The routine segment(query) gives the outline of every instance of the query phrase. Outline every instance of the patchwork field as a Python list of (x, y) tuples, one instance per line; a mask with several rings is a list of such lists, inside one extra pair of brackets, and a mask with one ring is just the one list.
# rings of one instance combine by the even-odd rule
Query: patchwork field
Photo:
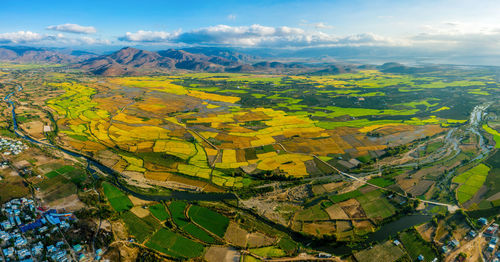
[[(325, 174), (331, 172), (319, 166), (312, 156), (319, 156), (342, 168), (354, 168), (351, 164), (331, 160), (338, 155), (350, 158), (370, 159), (376, 154), (383, 154), (388, 148), (444, 132), (447, 127), (465, 122), (464, 116), (457, 115), (443, 96), (434, 96), (427, 99), (405, 100), (382, 107), (374, 102), (379, 97), (408, 96), (409, 92), (424, 93), (429, 89), (472, 86), (476, 89), (484, 86), (480, 78), (443, 83), (437, 76), (423, 78), (382, 73), (374, 70), (366, 70), (353, 74), (302, 77), (273, 75), (264, 77), (245, 74), (190, 74), (174, 76), (120, 77), (106, 78), (102, 81), (68, 82), (49, 82), (46, 86), (56, 90), (62, 90), (63, 94), (46, 101), (46, 105), (53, 111), (59, 128), (58, 139), (65, 145), (92, 155), (107, 155), (103, 160), (119, 172), (131, 172), (142, 175), (153, 184), (170, 185), (178, 176), (189, 177), (227, 188), (241, 188), (252, 184), (252, 175), (269, 176), (277, 175), (298, 178)], [(228, 175), (235, 170), (242, 170), (238, 176)], [(378, 181), (383, 185), (389, 185), (389, 181)]]
[(480, 164), (469, 170), (453, 178), (454, 183), (460, 184), (457, 190), (457, 197), (458, 201), (462, 204), (464, 203), (473, 197), (483, 185), (486, 180), (486, 178), (490, 169), (489, 167), (483, 164)]

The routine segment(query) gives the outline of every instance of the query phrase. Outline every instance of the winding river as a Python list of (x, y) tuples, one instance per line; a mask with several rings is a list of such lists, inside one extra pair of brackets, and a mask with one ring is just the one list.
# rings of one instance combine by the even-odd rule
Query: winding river
[[(66, 149), (54, 144), (45, 143), (34, 139), (24, 134), (19, 130), (16, 117), (15, 104), (10, 98), (17, 92), (14, 91), (5, 96), (4, 100), (12, 106), (12, 117), (13, 127), (16, 135), (19, 137), (36, 144), (48, 146), (54, 148), (71, 156), (85, 159), (87, 163), (87, 169), (94, 177), (98, 177), (95, 175), (96, 171), (91, 167), (94, 167), (106, 175), (110, 175), (113, 179), (112, 183), (114, 184), (124, 191), (134, 196), (144, 200), (153, 201), (185, 200), (192, 201), (211, 201), (234, 200), (238, 198), (232, 193), (196, 193), (184, 191), (172, 191), (168, 194), (158, 195), (150, 195), (138, 192), (131, 189), (126, 186), (118, 179), (121, 175), (116, 171), (102, 164), (98, 161), (90, 157), (71, 150)], [(22, 86), (18, 86), (17, 91), (21, 91), (23, 90)]]
[[(10, 98), (18, 91), (23, 91), (22, 86), (18, 86), (16, 90), (5, 96), (4, 100), (12, 106), (12, 115), (13, 127), (16, 135), (21, 138), (33, 143), (50, 147), (58, 150), (74, 157), (85, 159), (89, 173), (98, 178), (95, 168), (112, 178), (112, 183), (127, 193), (144, 200), (155, 201), (183, 200), (192, 201), (214, 201), (233, 200), (237, 199), (236, 195), (232, 193), (198, 193), (182, 191), (172, 191), (167, 194), (157, 195), (151, 195), (138, 192), (131, 189), (123, 184), (120, 180), (121, 174), (114, 170), (102, 164), (97, 160), (74, 151), (63, 148), (51, 142), (47, 143), (36, 140), (22, 133), (18, 128), (18, 124), (16, 119), (15, 104)], [(311, 239), (284, 226), (263, 218), (252, 211), (238, 206), (230, 205), (235, 208), (250, 215), (280, 231), (285, 232), (291, 236), (294, 240), (301, 243), (306, 246), (310, 246), (320, 251), (331, 252), (337, 255), (348, 254), (354, 250), (344, 242), (315, 242)], [(413, 214), (404, 216), (392, 222), (385, 224), (377, 231), (368, 235), (366, 241), (356, 243), (354, 249), (366, 248), (373, 242), (380, 242), (392, 236), (413, 226), (429, 221), (432, 217), (431, 215), (419, 214)], [(471, 131), (479, 135), (481, 148), (483, 149), (483, 156), (489, 152), (489, 151), (477, 129), (479, 123), (487, 106), (477, 106), (471, 115)], [(447, 135), (451, 136), (451, 133)]]

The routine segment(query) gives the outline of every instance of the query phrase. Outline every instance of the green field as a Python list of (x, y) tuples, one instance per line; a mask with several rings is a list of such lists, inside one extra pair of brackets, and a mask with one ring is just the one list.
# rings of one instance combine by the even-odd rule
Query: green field
[(454, 183), (460, 184), (457, 190), (457, 196), (458, 202), (462, 204), (466, 202), (473, 197), (482, 186), (486, 180), (490, 168), (484, 164), (480, 164), (469, 170), (453, 178)]
[(250, 249), (250, 252), (255, 254), (259, 256), (266, 257), (271, 257), (269, 258), (276, 257), (282, 257), (286, 255), (286, 252), (283, 250), (277, 247), (273, 246), (268, 246), (270, 247), (265, 247)]
[(149, 207), (150, 212), (159, 220), (162, 221), (164, 221), (170, 217), (169, 213), (167, 212), (165, 207), (163, 204), (160, 203), (150, 206)]
[(350, 192), (338, 195), (333, 195), (329, 197), (332, 202), (337, 203), (353, 198), (355, 198), (362, 195), (362, 193), (358, 190), (353, 190), (355, 191), (350, 191)]
[(226, 217), (218, 213), (204, 207), (194, 205), (189, 208), (188, 216), (195, 222), (207, 230), (219, 236), (219, 237), (223, 237), (229, 224), (229, 219)]
[(424, 261), (432, 261), (437, 255), (431, 247), (430, 244), (424, 241), (418, 236), (416, 235), (417, 233), (413, 231), (408, 231), (400, 234), (399, 237), (410, 257), (413, 261), (417, 261), (417, 257), (420, 255), (424, 255)]
[(51, 201), (64, 198), (76, 193), (77, 193), (77, 189), (76, 185), (72, 183), (69, 179), (61, 175), (58, 175), (52, 178), (43, 180), (43, 181), (37, 184), (37, 187), (44, 191), (46, 195), (44, 198), (45, 201)]
[(355, 198), (359, 201), (367, 216), (367, 217), (372, 218), (384, 219), (391, 216), (395, 214), (396, 209), (383, 195), (383, 193), (379, 190), (375, 190), (362, 195)]
[(161, 226), (157, 220), (150, 216), (144, 218), (140, 218), (128, 211), (122, 214), (121, 217), (125, 223), (130, 235), (134, 237), (137, 241), (141, 243), (145, 241), (152, 233), (161, 228)]
[(368, 180), (367, 182), (380, 187), (385, 187), (392, 185), (396, 183), (392, 180), (379, 177)]
[(482, 128), (487, 132), (494, 136), (493, 137), (495, 142), (495, 148), (500, 148), (500, 133), (494, 129), (490, 127), (486, 124), (483, 124)]
[(363, 262), (382, 261), (387, 262), (391, 262), (396, 261), (404, 256), (404, 251), (400, 247), (396, 246), (390, 241), (386, 241), (385, 243), (376, 245), (372, 248), (364, 250), (354, 254), (356, 261)]
[(205, 231), (194, 224), (185, 216), (184, 212), (187, 206), (186, 202), (178, 201), (172, 201), (169, 206), (169, 209), (171, 213), (173, 222), (182, 230), (194, 237), (204, 242), (209, 243), (214, 243), (216, 240)]
[(164, 228), (158, 230), (146, 244), (150, 248), (154, 249), (158, 251), (177, 258), (192, 258), (201, 256), (204, 250), (204, 246), (201, 244), (188, 239), (181, 236)]
[(101, 185), (103, 186), (104, 193), (113, 208), (114, 209), (118, 212), (126, 211), (132, 208), (133, 206), (132, 202), (130, 200), (124, 193), (114, 186), (109, 183), (105, 182)]
[(307, 208), (299, 212), (295, 215), (295, 219), (303, 221), (325, 220), (329, 219), (328, 213), (324, 210), (322, 204), (321, 206), (321, 203)]

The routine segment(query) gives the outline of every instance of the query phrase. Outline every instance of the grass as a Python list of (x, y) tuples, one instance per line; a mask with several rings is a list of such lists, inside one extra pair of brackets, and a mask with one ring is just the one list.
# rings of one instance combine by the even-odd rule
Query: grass
[(333, 195), (329, 197), (332, 202), (337, 203), (342, 202), (349, 199), (358, 197), (362, 195), (362, 194), (359, 190), (355, 190), (343, 194), (337, 195)]
[(283, 250), (277, 247), (273, 246), (268, 246), (270, 247), (265, 247), (250, 249), (250, 252), (255, 254), (259, 256), (266, 257), (282, 257), (286, 255), (286, 252)]
[[(185, 217), (184, 212), (186, 208), (187, 204), (181, 201), (172, 201), (169, 206), (169, 209), (171, 213), (173, 222), (182, 230), (194, 237), (204, 242), (209, 243), (214, 243), (215, 239), (202, 229), (197, 226), (191, 222)], [(196, 222), (202, 221), (200, 225), (204, 226), (208, 223), (213, 223), (209, 221), (205, 222), (202, 218)], [(198, 214), (194, 214), (195, 217), (198, 217)], [(212, 232), (209, 228), (205, 228)], [(216, 227), (221, 225), (215, 225)]]
[(182, 258), (186, 259), (193, 258), (201, 256), (204, 250), (204, 246), (201, 244), (188, 239), (177, 234), (164, 228), (158, 230), (146, 244), (149, 247), (158, 251), (177, 258)]
[(379, 177), (368, 180), (367, 182), (380, 187), (385, 187), (392, 185), (396, 183), (392, 180)]
[(420, 255), (424, 255), (424, 261), (431, 261), (437, 256), (436, 254), (429, 244), (420, 238), (415, 231), (407, 231), (400, 234), (400, 239), (408, 253), (410, 257), (413, 261), (417, 261), (417, 257)]
[(482, 128), (487, 132), (494, 136), (493, 137), (495, 142), (495, 148), (500, 148), (500, 133), (494, 129), (490, 127), (486, 124), (483, 124)]
[(113, 208), (114, 209), (118, 212), (126, 211), (132, 208), (133, 206), (132, 202), (130, 200), (124, 193), (114, 186), (109, 183), (105, 182), (101, 185), (103, 186), (104, 193), (108, 199), (108, 200)]
[(383, 195), (383, 193), (379, 190), (375, 190), (360, 196), (356, 198), (359, 202), (366, 213), (367, 217), (372, 218), (379, 218), (384, 219), (391, 216), (395, 214), (395, 207), (391, 204), (389, 202)]
[(395, 261), (399, 259), (404, 256), (404, 251), (400, 247), (396, 246), (390, 241), (386, 241), (386, 242), (382, 244), (376, 245), (372, 248), (364, 250), (354, 254), (355, 260), (361, 262), (382, 261)]
[(159, 203), (151, 206), (149, 206), (150, 213), (151, 212), (158, 220), (163, 221), (164, 221), (170, 217), (169, 213), (166, 210), (163, 204)]
[(298, 248), (297, 243), (296, 244), (293, 240), (283, 237), (285, 238), (280, 239), (279, 243), (278, 241), (278, 246), (283, 250), (289, 254), (290, 254), (294, 253), (297, 249)]
[(172, 201), (169, 206), (170, 214), (171, 212), (173, 222), (180, 227), (184, 226), (185, 224), (189, 223), (188, 219), (184, 216), (184, 211), (187, 205), (185, 202), (179, 201)]
[(129, 234), (139, 241), (137, 242), (143, 243), (147, 238), (149, 236), (154, 232), (162, 227), (153, 217), (149, 216), (141, 219), (131, 212), (127, 211), (122, 214), (121, 217), (125, 223), (127, 227)]
[(473, 197), (482, 186), (486, 180), (487, 177), (490, 170), (490, 168), (484, 164), (480, 164), (465, 172), (453, 178), (452, 182), (460, 184), (457, 190), (457, 197), (458, 201), (462, 204), (466, 202)]
[(229, 219), (222, 215), (207, 208), (199, 206), (194, 205), (190, 207), (188, 213), (189, 217), (195, 222), (207, 230), (219, 236), (219, 237), (223, 237), (229, 224)]
[(328, 220), (329, 218), (328, 214), (324, 211), (322, 205), (318, 204), (303, 210), (296, 214), (295, 218), (298, 220), (307, 221), (324, 220)]

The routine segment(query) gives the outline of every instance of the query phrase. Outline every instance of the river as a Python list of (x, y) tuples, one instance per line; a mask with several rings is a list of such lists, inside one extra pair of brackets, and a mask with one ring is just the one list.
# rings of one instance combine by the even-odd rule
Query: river
[[(17, 92), (14, 91), (5, 96), (4, 100), (12, 106), (12, 118), (14, 130), (17, 136), (30, 142), (51, 147), (72, 156), (85, 159), (87, 163), (87, 170), (97, 179), (96, 172), (93, 167), (97, 168), (101, 172), (108, 175), (113, 178), (112, 183), (124, 191), (136, 197), (144, 200), (155, 201), (183, 200), (192, 201), (214, 201), (233, 200), (238, 198), (232, 193), (197, 193), (182, 191), (172, 191), (167, 194), (159, 195), (150, 195), (134, 191), (122, 183), (118, 178), (122, 176), (118, 172), (102, 164), (98, 161), (90, 157), (61, 147), (57, 145), (45, 143), (34, 139), (24, 134), (18, 130), (15, 109), (15, 104), (10, 98)], [(365, 248), (373, 242), (381, 242), (390, 237), (413, 226), (429, 221), (433, 217), (430, 215), (415, 214), (402, 217), (395, 221), (385, 224), (376, 232), (369, 234), (367, 240), (355, 244), (355, 249)], [(312, 243), (312, 239), (306, 237), (286, 227), (263, 218), (253, 213), (251, 210), (243, 209), (240, 207), (232, 206), (253, 216), (257, 219), (283, 232), (287, 233), (296, 241), (306, 245), (312, 244), (311, 247), (321, 251), (330, 252), (339, 255), (348, 254), (354, 250), (348, 246), (346, 242)], [(18, 91), (22, 90), (22, 86), (18, 86)]]
[[(19, 131), (16, 117), (15, 104), (10, 98), (17, 92), (14, 91), (5, 96), (4, 100), (12, 106), (12, 118), (14, 131), (17, 136), (35, 144), (44, 145), (58, 150), (71, 156), (85, 159), (87, 163), (87, 169), (92, 175), (96, 176), (95, 171), (92, 167), (99, 169), (103, 173), (112, 177), (114, 179), (111, 182), (127, 193), (144, 200), (153, 201), (185, 200), (190, 201), (211, 201), (234, 200), (238, 198), (232, 193), (196, 193), (184, 191), (172, 191), (168, 194), (156, 195), (150, 195), (138, 192), (131, 189), (124, 185), (119, 179), (121, 175), (116, 171), (102, 164), (97, 160), (85, 155), (61, 147), (57, 145), (45, 143), (34, 139), (26, 135)], [(23, 90), (22, 86), (18, 86), (18, 92)]]

